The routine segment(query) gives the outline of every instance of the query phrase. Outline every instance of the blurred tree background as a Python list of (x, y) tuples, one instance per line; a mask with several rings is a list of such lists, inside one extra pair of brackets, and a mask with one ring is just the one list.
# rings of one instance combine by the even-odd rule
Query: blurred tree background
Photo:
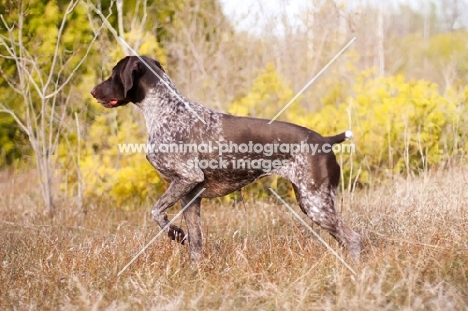
[[(146, 143), (146, 131), (141, 112), (132, 105), (110, 111), (102, 107), (88, 94), (92, 87), (107, 77), (115, 63), (129, 52), (116, 38), (121, 35), (138, 52), (159, 60), (184, 95), (210, 108), (235, 114), (271, 118), (355, 36), (356, 40), (279, 118), (308, 127), (328, 136), (351, 128), (355, 134), (356, 154), (338, 154), (344, 173), (343, 186), (347, 188), (375, 183), (383, 176), (410, 175), (452, 164), (463, 165), (462, 159), (468, 149), (468, 33), (466, 22), (467, 2), (460, 0), (421, 2), (419, 6), (369, 1), (350, 4), (327, 0), (306, 5), (292, 20), (285, 14), (270, 19), (264, 16), (253, 31), (243, 30), (226, 12), (218, 0), (98, 1), (5, 1), (0, 4), (0, 168), (18, 173), (38, 169), (38, 180), (46, 186), (48, 177), (52, 191), (43, 193), (47, 208), (54, 204), (46, 196), (75, 198), (80, 205), (90, 202), (105, 202), (128, 210), (160, 195), (166, 186), (147, 162), (143, 154), (119, 154), (118, 143)], [(258, 196), (264, 186), (261, 182), (247, 191), (253, 196)], [(276, 180), (263, 182), (278, 185)]]

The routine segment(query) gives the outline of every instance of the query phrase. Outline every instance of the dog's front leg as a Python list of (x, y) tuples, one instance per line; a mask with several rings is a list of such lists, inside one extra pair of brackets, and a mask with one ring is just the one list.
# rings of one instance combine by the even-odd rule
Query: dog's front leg
[[(200, 181), (195, 181), (189, 182), (185, 180), (176, 180), (171, 183), (169, 187), (166, 191), (156, 203), (152, 209), (152, 217), (162, 229), (167, 226), (169, 222), (167, 215), (165, 211), (172, 206), (183, 197), (189, 193)], [(185, 234), (182, 229), (181, 229), (176, 226), (171, 224), (168, 229), (168, 236), (173, 240), (183, 243), (185, 239)]]
[[(196, 263), (200, 261), (202, 257), (202, 253), (203, 238), (201, 224), (200, 205), (201, 207), (201, 198), (196, 198), (185, 210), (183, 214), (187, 225), (189, 239), (190, 251), (190, 259), (192, 264)], [(193, 195), (191, 193), (181, 199), (181, 203), (184, 208), (193, 198)]]

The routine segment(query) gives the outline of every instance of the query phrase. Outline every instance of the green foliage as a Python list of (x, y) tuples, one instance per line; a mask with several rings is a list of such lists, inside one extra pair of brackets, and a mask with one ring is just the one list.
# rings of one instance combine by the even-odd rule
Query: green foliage
[(23, 138), (20, 131), (16, 126), (15, 122), (11, 116), (6, 114), (0, 114), (0, 167), (7, 165), (11, 165), (15, 159), (19, 157), (20, 155), (18, 151), (20, 150), (15, 143), (16, 142), (22, 141)]
[[(125, 40), (130, 44), (137, 41), (141, 43), (137, 51), (139, 55), (147, 55), (158, 60), (164, 68), (167, 62), (167, 59), (165, 51), (163, 47), (159, 43), (154, 35), (149, 32), (145, 32), (141, 33), (137, 31), (131, 31), (125, 34)], [(122, 50), (118, 49), (114, 49), (110, 54), (110, 57), (108, 66), (111, 67), (117, 62), (125, 56)]]
[[(46, 99), (42, 98), (38, 92), (45, 94), (52, 94), (65, 81), (83, 58), (93, 37), (87, 19), (86, 8), (79, 4), (68, 17), (63, 27), (63, 31), (59, 37), (59, 30), (62, 26), (63, 13), (70, 3), (59, 4), (55, 1), (36, 1), (21, 3), (7, 2), (0, 6), (0, 11), (8, 11), (3, 17), (10, 30), (1, 22), (0, 34), (6, 42), (14, 48), (9, 49), (4, 45), (0, 46), (0, 60), (1, 73), (0, 78), (0, 102), (17, 115), (18, 119), (25, 123), (28, 116), (36, 120), (30, 123), (35, 130), (42, 125), (41, 120), (45, 115), (52, 115), (53, 107), (62, 107), (77, 94), (71, 85), (78, 85), (86, 72), (86, 66), (81, 67), (69, 82), (57, 96)], [(11, 117), (1, 112), (0, 117), (0, 128), (1, 154), (0, 167), (30, 153), (26, 147), (28, 143), (27, 135), (21, 131), (17, 124)], [(24, 56), (23, 69), (31, 75), (20, 75), (15, 61), (11, 59), (10, 53)], [(56, 132), (61, 129), (46, 127), (46, 136), (48, 131)], [(56, 66), (52, 67), (52, 59), (56, 54), (57, 60)], [(74, 106), (72, 110), (83, 108)], [(11, 37), (16, 43), (9, 42)], [(27, 109), (34, 109), (33, 114)], [(15, 90), (10, 86), (15, 85)]]
[[(171, 39), (171, 31), (177, 23), (176, 13), (184, 7), (186, 1), (178, 0), (138, 1), (139, 0), (125, 0), (123, 3), (123, 10), (124, 27), (126, 31), (131, 31), (129, 26), (134, 22), (139, 22), (146, 21), (145, 25), (131, 25), (134, 30), (140, 27), (143, 32), (149, 32), (155, 37), (158, 42), (166, 41)], [(117, 10), (115, 1), (109, 0), (103, 0), (99, 2), (99, 8), (106, 16), (109, 15), (108, 21), (114, 29), (118, 29)]]

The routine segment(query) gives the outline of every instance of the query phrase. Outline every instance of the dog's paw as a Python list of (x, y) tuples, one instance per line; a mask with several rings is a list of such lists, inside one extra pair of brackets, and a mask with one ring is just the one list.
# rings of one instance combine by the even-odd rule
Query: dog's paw
[(168, 237), (172, 240), (174, 240), (179, 243), (184, 244), (187, 237), (182, 229), (178, 228), (177, 226), (171, 225), (169, 228), (168, 233)]

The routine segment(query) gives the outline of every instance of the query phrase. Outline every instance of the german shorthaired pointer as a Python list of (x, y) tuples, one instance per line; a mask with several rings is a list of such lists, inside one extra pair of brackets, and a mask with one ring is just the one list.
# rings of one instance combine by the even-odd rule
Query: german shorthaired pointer
[[(201, 199), (219, 197), (236, 191), (262, 177), (273, 174), (284, 177), (292, 183), (300, 208), (310, 219), (326, 230), (343, 246), (347, 247), (355, 261), (359, 260), (361, 248), (360, 236), (348, 227), (337, 214), (334, 207), (336, 191), (339, 182), (340, 168), (330, 148), (324, 149), (349, 139), (352, 135), (350, 131), (326, 138), (304, 127), (278, 121), (268, 125), (268, 120), (234, 116), (210, 110), (195, 102), (183, 97), (164, 70), (159, 62), (147, 57), (130, 56), (120, 60), (113, 69), (111, 77), (95, 87), (91, 93), (105, 108), (113, 108), (133, 102), (143, 111), (149, 136), (148, 143), (154, 146), (208, 145), (214, 142), (210, 152), (194, 148), (189, 152), (147, 152), (147, 159), (170, 185), (152, 208), (152, 217), (162, 229), (170, 222), (165, 211), (180, 200), (183, 207), (193, 200), (183, 214), (187, 224), (191, 262), (198, 261), (202, 253), (202, 233), (200, 211)], [(181, 229), (171, 224), (168, 228), (169, 237), (180, 242), (184, 242), (185, 234)], [(318, 152), (304, 151), (303, 146), (318, 146)], [(302, 152), (292, 152), (300, 143)], [(206, 189), (199, 197), (193, 198), (204, 188)]]

